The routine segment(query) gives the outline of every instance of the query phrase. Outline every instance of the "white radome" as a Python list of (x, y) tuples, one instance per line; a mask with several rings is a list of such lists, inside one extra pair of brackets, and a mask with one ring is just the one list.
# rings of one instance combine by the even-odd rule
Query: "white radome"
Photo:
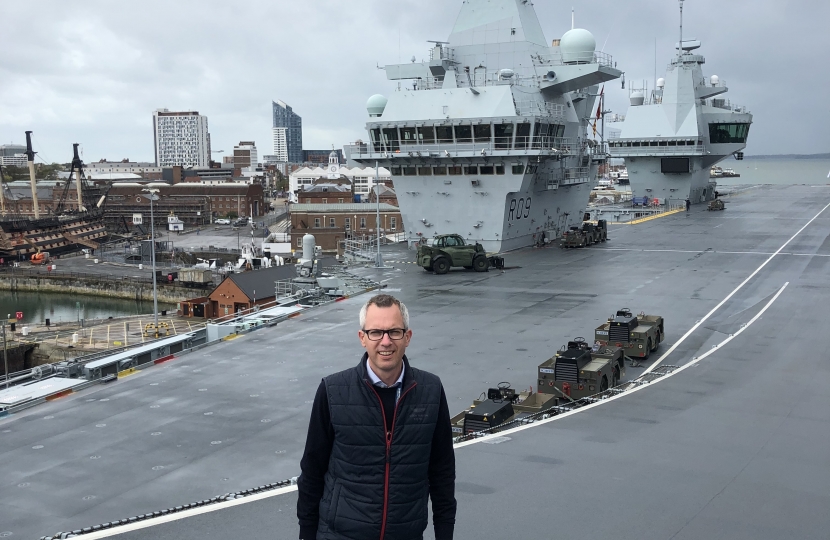
[(379, 94), (375, 94), (368, 99), (366, 105), (367, 111), (370, 117), (379, 117), (382, 115), (385, 108), (389, 100), (383, 96)]
[(588, 63), (593, 62), (593, 54), (596, 48), (596, 41), (592, 33), (584, 29), (577, 28), (566, 32), (560, 41), (560, 49), (565, 63), (583, 62)]

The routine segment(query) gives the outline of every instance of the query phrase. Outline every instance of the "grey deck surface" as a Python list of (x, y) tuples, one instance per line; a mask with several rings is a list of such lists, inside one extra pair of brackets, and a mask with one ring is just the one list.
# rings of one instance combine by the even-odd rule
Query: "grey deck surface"
[[(721, 350), (687, 370), (642, 391), (562, 419), (513, 434), (501, 444), (478, 443), (458, 450), (458, 538), (496, 537), (518, 532), (527, 537), (720, 538), (826, 537), (830, 456), (830, 395), (826, 357), (830, 341), (823, 324), (830, 286), (830, 209), (815, 220), (665, 360), (679, 366), (706, 351), (748, 322), (787, 281), (790, 285), (757, 322)], [(152, 511), (297, 475), (312, 395), (322, 375), (356, 364), (362, 350), (356, 338), (357, 312), (364, 296), (305, 313), (296, 319), (182, 357), (106, 386), (99, 386), (0, 421), (0, 531), (32, 538)], [(727, 201), (726, 212), (708, 212), (703, 208), (633, 226), (611, 226), (608, 244), (580, 250), (528, 249), (506, 255), (510, 271), (481, 274), (460, 271), (437, 277), (407, 263), (378, 276), (410, 307), (414, 336), (408, 354), (414, 364), (438, 374), (444, 381), (452, 413), (462, 409), (489, 385), (508, 380), (521, 389), (534, 383), (535, 367), (572, 336), (591, 337), (593, 328), (620, 306), (665, 316), (668, 349), (830, 201), (830, 188), (803, 186), (752, 189)], [(126, 534), (120, 538), (296, 538), (295, 494), (287, 494)], [(413, 259), (405, 252), (387, 254), (386, 260)]]

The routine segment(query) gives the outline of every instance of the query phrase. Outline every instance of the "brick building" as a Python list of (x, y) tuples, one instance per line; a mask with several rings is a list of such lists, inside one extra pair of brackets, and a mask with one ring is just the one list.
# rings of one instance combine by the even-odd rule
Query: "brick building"
[(141, 214), (143, 227), (148, 229), (150, 218), (150, 205), (142, 190), (149, 187), (159, 189), (160, 200), (154, 203), (155, 226), (166, 228), (167, 217), (172, 214), (178, 217), (186, 226), (202, 226), (211, 223), (213, 219), (230, 215), (259, 217), (267, 213), (262, 184), (228, 183), (209, 184), (193, 182), (183, 182), (175, 185), (160, 183), (141, 184), (137, 183), (114, 183), (109, 191), (105, 208), (105, 221), (108, 227), (115, 230), (131, 227), (134, 214)]
[(221, 317), (251, 308), (255, 305), (261, 305), (276, 300), (276, 282), (296, 277), (296, 268), (292, 265), (287, 265), (229, 275), (208, 295), (208, 299), (210, 308), (205, 310), (211, 314), (207, 317)]
[(352, 203), (354, 200), (354, 187), (351, 182), (346, 177), (342, 177), (334, 180), (326, 179), (320, 179), (310, 186), (304, 186), (304, 189), (298, 192), (297, 197), (299, 203), (319, 203), (323, 204), (336, 203)]
[[(357, 203), (341, 203), (315, 204), (297, 203), (290, 206), (291, 220), (291, 242), (295, 249), (301, 249), (303, 236), (308, 233), (315, 235), (316, 243), (325, 252), (339, 252), (339, 243), (349, 237), (371, 236), (375, 234), (376, 208), (375, 204)], [(381, 232), (388, 234), (403, 233), (403, 225), (399, 208), (385, 203), (380, 203)]]

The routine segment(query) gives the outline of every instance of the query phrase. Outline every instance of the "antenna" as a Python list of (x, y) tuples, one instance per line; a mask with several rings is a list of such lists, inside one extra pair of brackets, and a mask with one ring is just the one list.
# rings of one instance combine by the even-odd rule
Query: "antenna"
[(684, 0), (679, 0), (680, 14), (680, 40), (678, 46), (678, 57), (682, 56), (683, 47), (682, 42), (683, 44), (683, 4)]
[[(572, 6), (572, 25), (571, 29), (573, 30), (575, 28), (574, 23), (574, 9)], [(682, 2), (682, 0), (681, 0), (681, 4)]]

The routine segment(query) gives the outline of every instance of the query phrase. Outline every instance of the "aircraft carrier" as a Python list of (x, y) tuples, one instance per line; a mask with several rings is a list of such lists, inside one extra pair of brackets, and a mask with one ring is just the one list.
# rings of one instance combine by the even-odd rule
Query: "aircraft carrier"
[[(830, 408), (823, 306), (830, 302), (830, 188), (826, 186), (761, 186), (727, 197), (724, 213), (698, 208), (635, 225), (613, 225), (606, 244), (578, 250), (528, 248), (508, 254), (508, 270), (483, 273), (456, 271), (438, 277), (412, 264), (394, 263), (392, 270), (363, 269), (408, 304), (415, 336), (408, 352), (413, 364), (441, 375), (453, 413), (464, 409), (483, 389), (505, 380), (520, 388), (534, 384), (536, 367), (570, 338), (586, 334), (622, 305), (665, 316), (666, 340), (652, 362), (679, 367), (671, 375), (574, 413), (457, 446), (458, 539), (501, 537), (518, 533), (532, 537), (689, 538), (822, 538), (828, 529)], [(27, 539), (89, 529), (81, 538), (297, 538), (294, 488), (270, 489), (273, 484), (297, 475), (313, 393), (322, 376), (353, 364), (362, 351), (356, 336), (358, 311), (365, 295), (313, 309), (277, 326), (191, 352), (107, 385), (99, 385), (0, 419), (3, 488), (0, 492), (0, 533)], [(386, 252), (386, 260), (413, 261), (411, 250)], [(241, 498), (183, 508), (231, 492)], [(92, 526), (123, 521), (126, 525), (93, 532)], [(627, 378), (637, 378), (649, 365), (627, 369)]]
[[(414, 263), (414, 252), (401, 245), (387, 248), (382, 257), (391, 268), (354, 270), (402, 299), (409, 308), (414, 335), (408, 354), (413, 364), (441, 376), (453, 414), (464, 409), (486, 389), (506, 380), (519, 390), (534, 385), (538, 366), (571, 338), (592, 335), (593, 329), (621, 306), (665, 317), (666, 340), (642, 367), (627, 367), (626, 378), (625, 391), (572, 412), (457, 444), (457, 538), (549, 537), (666, 538), (826, 538), (828, 532), (830, 416), (824, 306), (830, 301), (830, 188), (820, 179), (804, 179), (804, 185), (754, 187), (723, 195), (727, 210), (713, 213), (699, 207), (635, 224), (610, 224), (609, 242), (587, 248), (526, 247), (507, 253), (505, 271), (426, 273)], [(99, 383), (0, 418), (0, 537), (115, 539), (297, 538), (295, 485), (313, 396), (322, 376), (354, 365), (362, 352), (357, 336), (359, 310), (365, 294), (303, 311), (288, 320), (203, 347), (175, 337), (156, 365)], [(527, 168), (538, 155), (559, 167), (568, 146), (539, 148), (512, 173), (516, 136), (514, 132), (503, 175), (515, 193), (533, 189)], [(460, 77), (463, 92), (507, 92), (510, 72), (499, 70), (492, 86), (477, 84), (476, 72)], [(544, 185), (573, 191), (566, 204), (576, 208), (589, 183), (565, 173)], [(463, 166), (491, 167), (489, 148), (454, 149)], [(504, 190), (495, 221), (470, 236), (494, 239), (512, 203)], [(568, 64), (562, 58), (546, 75), (551, 86), (567, 71), (612, 69), (604, 64)], [(497, 249), (517, 246), (537, 233), (525, 223), (508, 241), (492, 240)], [(490, 193), (499, 161), (481, 182), (462, 187)], [(528, 12), (528, 1), (496, 2), (514, 5), (522, 19)], [(563, 158), (570, 164), (583, 158), (596, 165), (591, 153)], [(424, 182), (408, 150), (416, 173), (403, 182)], [(585, 120), (569, 126), (584, 134)], [(373, 160), (374, 146), (365, 149), (366, 159)]]

